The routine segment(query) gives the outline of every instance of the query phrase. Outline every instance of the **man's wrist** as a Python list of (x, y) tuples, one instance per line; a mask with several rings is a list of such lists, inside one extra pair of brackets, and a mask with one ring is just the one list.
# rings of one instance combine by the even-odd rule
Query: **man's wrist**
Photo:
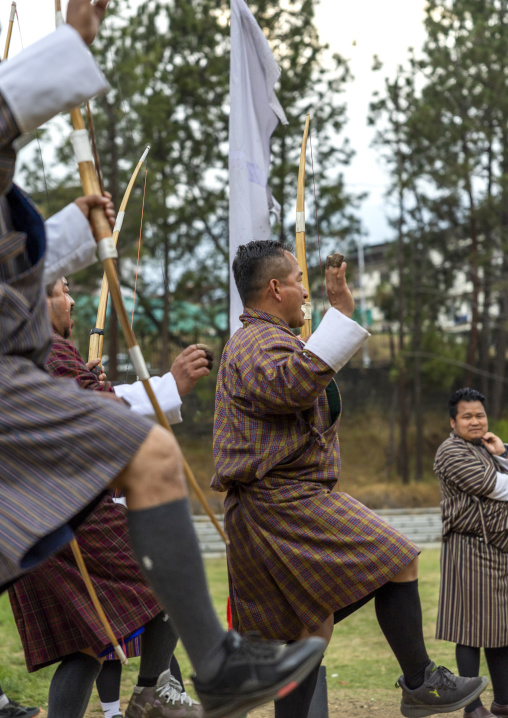
[(498, 454), (499, 458), (504, 458), (502, 459), (508, 458), (508, 449), (505, 445), (504, 447), (504, 451), (500, 454)]
[(331, 306), (342, 314), (350, 319), (351, 319), (352, 316), (354, 312), (354, 310), (353, 310), (349, 313), (339, 306), (331, 304)]

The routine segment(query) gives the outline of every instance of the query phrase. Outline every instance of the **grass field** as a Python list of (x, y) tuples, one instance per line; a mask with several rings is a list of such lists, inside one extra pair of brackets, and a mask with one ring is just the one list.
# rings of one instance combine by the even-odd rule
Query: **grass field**
[[(330, 718), (382, 714), (384, 718), (399, 714), (397, 707), (400, 692), (393, 687), (400, 671), (376, 622), (373, 605), (367, 605), (337, 627), (325, 657), (328, 679), (329, 698), (331, 707)], [(11, 613), (8, 597), (4, 594), (0, 599), (0, 634), (1, 656), (0, 683), (7, 694), (25, 704), (47, 707), (48, 687), (54, 668), (47, 668), (30, 675), (26, 672), (21, 646)], [(420, 583), (425, 635), (430, 656), (439, 663), (455, 670), (454, 645), (434, 640), (434, 633), (439, 583), (439, 549), (424, 549), (420, 558)], [(226, 561), (217, 559), (206, 562), (210, 588), (219, 616), (224, 619), (227, 593)], [(122, 685), (122, 706), (127, 703), (137, 676), (138, 659), (134, 659), (124, 670)], [(100, 718), (102, 714), (95, 690), (86, 717)], [(190, 666), (180, 646), (176, 650), (185, 677), (191, 673)], [(269, 711), (255, 712), (260, 716), (271, 715)], [(482, 663), (482, 671), (486, 675), (486, 667)]]

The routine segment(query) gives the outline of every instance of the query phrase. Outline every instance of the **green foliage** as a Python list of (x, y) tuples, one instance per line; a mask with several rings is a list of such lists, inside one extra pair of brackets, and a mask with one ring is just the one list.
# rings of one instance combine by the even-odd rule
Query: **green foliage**
[[(174, 323), (176, 302), (187, 302), (200, 308), (201, 334), (211, 329), (224, 343), (228, 332), (223, 320), (228, 311), (228, 202), (229, 2), (205, 0), (146, 0), (135, 8), (126, 0), (111, 0), (107, 17), (92, 49), (110, 82), (111, 90), (93, 103), (95, 132), (105, 184), (118, 207), (131, 172), (147, 143), (151, 145), (148, 161), (141, 268), (137, 277), (138, 311), (136, 321), (153, 350), (153, 362), (166, 369), (170, 343), (177, 344), (185, 335)], [(293, 232), (299, 155), (306, 112), (311, 112), (316, 187), (320, 199), (319, 218), (325, 248), (360, 231), (354, 212), (357, 200), (346, 192), (340, 169), (351, 158), (351, 147), (339, 137), (345, 122), (345, 106), (340, 95), (350, 75), (345, 59), (327, 54), (327, 47), (321, 44), (314, 23), (313, 0), (292, 0), (282, 5), (272, 0), (264, 0), (250, 5), (283, 70), (278, 94), (290, 123), (288, 127), (279, 127), (272, 143), (271, 189), (282, 205), (282, 224), (273, 229), (281, 237)], [(134, 189), (119, 242), (121, 280), (128, 298), (134, 287), (143, 183), (141, 175)], [(68, 173), (60, 180), (49, 177), (58, 208), (69, 197), (69, 187), (75, 188), (75, 167), (66, 135), (56, 154)], [(96, 266), (75, 277), (74, 284), (85, 295), (95, 292), (102, 275)], [(316, 240), (309, 236), (311, 282), (317, 274)], [(91, 321), (80, 306), (76, 312), (76, 325)], [(35, 173), (26, 167), (26, 181), (35, 185)], [(309, 201), (311, 196), (312, 172), (307, 172)]]

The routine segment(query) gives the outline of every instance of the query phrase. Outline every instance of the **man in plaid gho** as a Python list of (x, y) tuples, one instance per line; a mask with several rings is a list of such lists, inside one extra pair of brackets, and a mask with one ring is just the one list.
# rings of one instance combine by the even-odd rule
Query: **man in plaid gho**
[[(257, 631), (263, 636), (291, 642), (313, 634), (330, 641), (334, 624), (374, 597), (378, 621), (403, 671), (401, 712), (406, 716), (420, 718), (433, 713), (455, 711), (484, 690), (487, 678), (461, 679), (429, 660), (422, 633), (422, 619), (417, 579), (418, 548), (370, 510), (346, 494), (333, 491), (339, 475), (340, 461), (337, 431), (340, 412), (340, 396), (333, 378), (369, 336), (351, 317), (355, 305), (345, 279), (346, 264), (326, 269), (326, 286), (331, 308), (305, 345), (290, 329), (304, 325), (302, 306), (308, 297), (298, 262), (286, 246), (274, 241), (255, 241), (240, 247), (232, 265), (235, 279), (244, 306), (243, 327), (232, 336), (224, 349), (218, 377), (214, 432), (215, 473), (212, 488), (226, 492), (225, 523), (230, 542), (228, 560), (233, 627), (241, 633)], [(318, 667), (294, 693), (276, 703), (276, 718), (306, 718), (317, 679)]]

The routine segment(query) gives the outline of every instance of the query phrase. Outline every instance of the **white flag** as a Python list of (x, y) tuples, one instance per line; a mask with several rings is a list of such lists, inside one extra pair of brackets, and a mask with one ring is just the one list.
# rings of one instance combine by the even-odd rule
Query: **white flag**
[(239, 319), (243, 307), (235, 285), (231, 267), (238, 246), (254, 240), (266, 240), (270, 238), (269, 212), (280, 210), (280, 206), (273, 199), (268, 186), (268, 177), (270, 161), (270, 138), (279, 121), (288, 124), (283, 110), (274, 92), (274, 87), (281, 74), (265, 36), (244, 0), (231, 0), (231, 58), (230, 81), (229, 158), (229, 243), (230, 265), (230, 328), (231, 334), (241, 326)]

